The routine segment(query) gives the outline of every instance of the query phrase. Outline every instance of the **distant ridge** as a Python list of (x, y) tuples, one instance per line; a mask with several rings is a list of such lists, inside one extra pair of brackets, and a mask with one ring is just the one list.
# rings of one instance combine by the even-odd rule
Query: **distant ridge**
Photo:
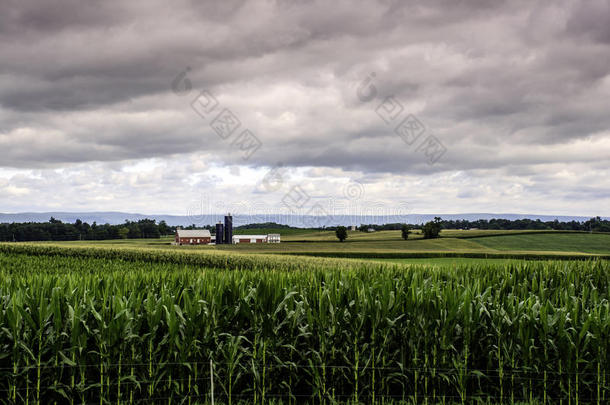
[[(253, 223), (273, 222), (298, 227), (313, 227), (343, 225), (398, 223), (420, 224), (431, 220), (436, 216), (449, 220), (466, 220), (473, 221), (479, 219), (489, 220), (494, 218), (499, 219), (526, 219), (546, 221), (552, 221), (556, 219), (560, 221), (577, 221), (582, 222), (591, 218), (587, 216), (574, 216), (494, 213), (467, 213), (463, 214), (419, 214), (397, 215), (338, 215), (330, 217), (298, 215), (276, 214), (244, 215), (234, 214), (234, 225), (241, 225)], [(158, 222), (164, 221), (171, 226), (187, 226), (193, 224), (200, 226), (213, 224), (222, 219), (225, 213), (188, 216), (165, 215), (112, 212), (43, 212), (41, 213), (16, 213), (8, 214), (0, 213), (0, 223), (27, 222), (46, 222), (52, 217), (61, 221), (72, 223), (79, 219), (90, 224), (94, 222), (101, 224), (121, 224), (127, 220), (135, 221), (147, 218), (154, 219)], [(605, 219), (610, 219), (610, 217), (601, 217)]]

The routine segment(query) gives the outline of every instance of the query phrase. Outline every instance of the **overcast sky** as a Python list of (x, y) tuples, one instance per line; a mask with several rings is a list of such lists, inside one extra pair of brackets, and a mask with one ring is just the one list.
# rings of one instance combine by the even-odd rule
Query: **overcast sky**
[(401, 213), (462, 213), (475, 212), (610, 216), (610, 0), (555, 1), (435, 0), (420, 1), (162, 1), (0, 0), (0, 212), (49, 211), (114, 211), (186, 215), (202, 210), (265, 211)]

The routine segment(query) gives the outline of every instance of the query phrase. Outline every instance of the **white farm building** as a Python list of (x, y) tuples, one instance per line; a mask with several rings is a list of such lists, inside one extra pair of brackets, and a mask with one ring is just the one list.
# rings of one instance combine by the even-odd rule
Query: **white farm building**
[(265, 235), (233, 235), (233, 244), (246, 243), (280, 243), (280, 234), (269, 234)]

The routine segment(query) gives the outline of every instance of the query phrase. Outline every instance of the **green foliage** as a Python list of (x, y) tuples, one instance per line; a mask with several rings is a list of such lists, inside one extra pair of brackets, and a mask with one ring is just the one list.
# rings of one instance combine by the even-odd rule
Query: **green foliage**
[(346, 240), (348, 236), (346, 227), (342, 226), (338, 226), (335, 232), (336, 236), (339, 240), (341, 242), (345, 241)]
[(530, 219), (517, 219), (513, 220), (505, 219), (476, 220), (472, 221), (466, 220), (443, 220), (442, 225), (444, 229), (469, 229), (473, 228), (480, 229), (511, 230), (552, 230), (577, 231), (610, 232), (610, 220), (601, 218), (598, 216), (585, 221), (560, 221), (556, 219), (552, 221), (542, 221), (539, 219), (534, 220)]
[(125, 227), (120, 227), (117, 232), (120, 239), (127, 239), (129, 234), (129, 228)]
[(610, 220), (603, 220), (598, 216), (587, 220), (583, 225), (584, 230), (600, 232), (610, 232)]
[(216, 402), (265, 404), (281, 399), (285, 403), (380, 403), (389, 399), (418, 403), (534, 403), (607, 403), (610, 393), (610, 306), (609, 302), (610, 268), (608, 261), (552, 262), (521, 262), (435, 266), (370, 263), (347, 260), (225, 254), (199, 254), (129, 249), (63, 248), (0, 244), (0, 389), (9, 403), (204, 403), (209, 401), (210, 358), (213, 362)]
[(175, 227), (170, 227), (163, 221), (157, 225), (155, 220), (143, 219), (136, 222), (128, 221), (121, 225), (113, 225), (107, 224), (99, 225), (94, 222), (92, 225), (77, 219), (74, 224), (64, 223), (51, 217), (48, 223), (20, 223), (0, 224), (0, 242), (5, 241), (59, 241), (92, 240), (121, 239), (127, 237), (131, 239), (142, 238), (158, 238), (162, 235), (173, 234)]
[(410, 228), (407, 224), (403, 224), (401, 227), (401, 235), (402, 239), (407, 240), (409, 236), (410, 232), (411, 234)]
[(441, 225), (441, 218), (437, 217), (435, 217), (433, 221), (428, 222), (422, 227), (422, 231), (425, 239), (438, 238), (441, 231), (442, 226)]

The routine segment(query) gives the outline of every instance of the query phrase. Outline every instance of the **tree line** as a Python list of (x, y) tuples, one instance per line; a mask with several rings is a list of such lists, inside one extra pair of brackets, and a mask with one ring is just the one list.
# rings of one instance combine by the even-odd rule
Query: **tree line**
[[(441, 217), (435, 217), (433, 221), (430, 221), (421, 226), (421, 228), (424, 239), (438, 238), (442, 228), (441, 223)], [(344, 242), (348, 238), (348, 234), (346, 226), (337, 226), (335, 229), (335, 234), (340, 242)], [(411, 231), (412, 226), (408, 224), (400, 224), (401, 236), (404, 240), (407, 240)]]
[[(440, 219), (440, 221), (435, 220), (429, 222), (439, 222), (442, 229), (472, 229), (495, 230), (552, 230), (575, 231), (610, 232), (610, 221), (602, 219), (598, 216), (585, 221), (546, 221), (526, 219), (508, 220), (510, 219), (492, 219), (488, 220), (482, 219), (472, 221), (466, 220), (450, 220)], [(404, 224), (402, 223), (392, 223), (383, 225), (371, 224), (363, 224), (357, 229), (363, 232), (367, 232), (371, 228), (377, 231), (382, 230), (401, 230)], [(426, 224), (407, 224), (412, 229), (423, 229)]]
[[(0, 224), (0, 241), (4, 242), (93, 240), (154, 238), (174, 234), (177, 227), (167, 225), (166, 221), (161, 221), (157, 224), (154, 219), (144, 219), (137, 221), (126, 220), (123, 224), (116, 225), (91, 223), (91, 225), (78, 219), (73, 223), (65, 223), (52, 217), (49, 222), (41, 223), (30, 222), (26, 223), (8, 223)], [(526, 219), (509, 220), (505, 219), (477, 220), (473, 221), (465, 220), (444, 220), (438, 217), (424, 224), (415, 224), (393, 223), (380, 225), (376, 224), (363, 224), (357, 229), (367, 233), (369, 229), (380, 230), (401, 230), (404, 239), (408, 238), (409, 231), (413, 229), (420, 229), (426, 238), (438, 237), (441, 229), (474, 229), (497, 230), (558, 230), (604, 232), (610, 232), (610, 221), (597, 216), (586, 221), (546, 221)], [(291, 228), (290, 226), (273, 223), (243, 225), (236, 228)], [(183, 229), (207, 229), (213, 232), (215, 228), (212, 224), (200, 227), (193, 224)], [(326, 227), (325, 230), (336, 230), (340, 227)]]
[(163, 235), (169, 235), (175, 233), (176, 227), (168, 226), (164, 220), (157, 224), (155, 220), (149, 219), (144, 219), (137, 221), (126, 220), (123, 224), (116, 225), (91, 223), (91, 225), (78, 219), (73, 223), (65, 223), (52, 217), (49, 222), (39, 223), (32, 222), (26, 223), (20, 223), (0, 224), (0, 241), (8, 242), (13, 241), (17, 242), (32, 241), (60, 241), (83, 240), (127, 239), (146, 238), (158, 238)]

